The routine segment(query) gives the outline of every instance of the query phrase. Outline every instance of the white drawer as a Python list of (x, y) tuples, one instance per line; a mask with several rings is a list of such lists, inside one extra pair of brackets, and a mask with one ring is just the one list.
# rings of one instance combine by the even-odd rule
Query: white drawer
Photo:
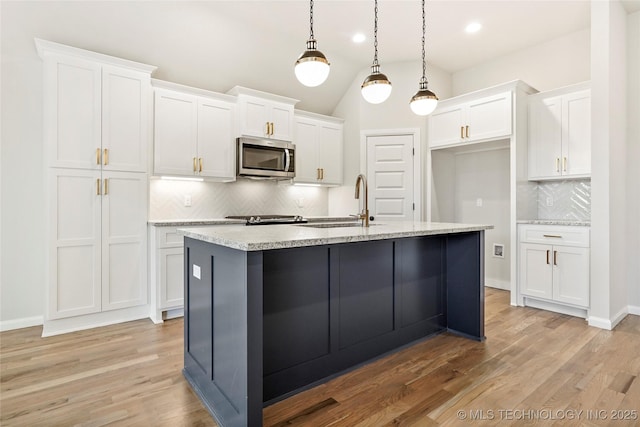
[(177, 230), (179, 228), (187, 228), (185, 227), (172, 227), (156, 227), (157, 244), (157, 248), (183, 247), (184, 243), (184, 236), (178, 233)]
[(590, 228), (582, 226), (555, 226), (527, 224), (519, 226), (518, 235), (519, 242), (538, 243), (567, 246), (590, 247)]

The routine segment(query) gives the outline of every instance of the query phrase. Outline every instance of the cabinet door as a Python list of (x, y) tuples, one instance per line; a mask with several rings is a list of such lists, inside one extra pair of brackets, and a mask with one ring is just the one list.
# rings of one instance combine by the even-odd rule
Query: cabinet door
[(73, 58), (59, 58), (49, 56), (45, 62), (44, 126), (46, 130), (45, 139), (48, 150), (48, 165), (54, 167), (100, 169), (100, 158), (96, 156), (101, 147), (101, 67), (96, 63)]
[(438, 110), (429, 116), (429, 146), (432, 148), (458, 143), (464, 138), (464, 113), (462, 104), (457, 106), (451, 107), (446, 109)]
[(268, 136), (267, 125), (270, 120), (269, 111), (269, 107), (266, 101), (258, 98), (242, 96), (239, 100), (239, 119), (240, 133), (245, 136), (259, 137), (264, 137)]
[(563, 97), (562, 121), (563, 125), (562, 130), (562, 174), (566, 176), (590, 176), (591, 172), (591, 125), (590, 116), (591, 112), (590, 103), (590, 90), (577, 92)]
[(286, 141), (293, 141), (293, 106), (285, 104), (273, 103), (270, 109), (270, 120), (273, 125), (273, 133), (270, 138)]
[(470, 141), (493, 139), (510, 136), (512, 127), (511, 100), (512, 95), (510, 91), (505, 93), (491, 96), (470, 102), (467, 107), (465, 130), (465, 140)]
[(303, 118), (296, 118), (295, 123), (294, 141), (295, 143), (295, 182), (302, 183), (318, 183), (320, 175), (318, 161), (318, 126), (314, 120)]
[(118, 172), (103, 172), (102, 221), (102, 311), (130, 307), (147, 303), (147, 226), (147, 174)]
[(147, 167), (149, 150), (148, 127), (148, 111), (151, 88), (148, 74), (108, 66), (104, 66), (102, 73), (102, 144), (103, 154), (102, 161), (104, 170), (111, 170), (137, 172), (147, 172)]
[(184, 306), (184, 252), (182, 247), (166, 248), (158, 251), (159, 257), (160, 299), (160, 308), (164, 309), (180, 307)]
[(196, 171), (197, 151), (197, 97), (171, 91), (156, 89), (155, 93), (154, 154), (154, 175), (178, 175), (193, 176)]
[(101, 308), (101, 258), (100, 254), (101, 228), (101, 184), (99, 171), (72, 169), (50, 169), (49, 175), (50, 225), (51, 241), (49, 257), (49, 281), (48, 320), (100, 312)]
[(197, 139), (198, 143), (197, 154), (202, 166), (201, 171), (199, 166), (199, 175), (203, 176), (230, 179), (235, 178), (235, 140), (233, 134), (235, 105), (227, 102), (211, 99), (199, 98), (198, 105)]
[(553, 247), (550, 245), (545, 245), (525, 243), (520, 243), (520, 267), (519, 276), (520, 290), (523, 295), (548, 299), (552, 299), (553, 295), (553, 278), (552, 257)]
[(343, 182), (343, 129), (341, 125), (325, 124), (320, 124), (318, 128), (319, 134), (318, 144), (319, 166), (322, 169), (321, 174), (321, 184), (341, 185)]
[(553, 299), (562, 302), (584, 307), (589, 307), (589, 275), (590, 271), (589, 248), (583, 248), (573, 247), (553, 246)]
[(561, 176), (562, 116), (562, 100), (560, 96), (541, 99), (536, 99), (530, 102), (529, 107), (529, 167), (528, 176), (531, 180), (536, 179), (551, 178)]

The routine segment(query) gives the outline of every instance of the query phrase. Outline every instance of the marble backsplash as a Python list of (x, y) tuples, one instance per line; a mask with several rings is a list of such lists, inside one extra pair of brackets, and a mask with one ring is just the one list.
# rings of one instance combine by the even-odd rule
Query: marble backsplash
[(518, 219), (562, 220), (585, 221), (591, 221), (591, 185), (590, 180), (565, 180), (561, 181), (536, 182), (528, 181), (520, 182), (517, 189), (518, 199)]
[[(326, 216), (328, 211), (328, 197), (326, 188), (293, 185), (271, 181), (263, 181), (241, 180), (231, 183), (204, 182), (163, 179), (153, 179), (150, 183), (150, 205), (149, 220), (199, 219), (222, 218), (229, 215), (270, 214), (280, 214), (310, 216)], [(191, 198), (191, 207), (185, 206), (185, 198)]]

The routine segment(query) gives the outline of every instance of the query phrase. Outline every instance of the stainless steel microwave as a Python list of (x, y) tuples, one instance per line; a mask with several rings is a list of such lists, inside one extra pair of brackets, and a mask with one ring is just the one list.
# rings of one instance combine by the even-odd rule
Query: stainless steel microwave
[(289, 142), (243, 137), (237, 138), (237, 175), (243, 177), (269, 178), (278, 179), (289, 179), (295, 177), (295, 145)]

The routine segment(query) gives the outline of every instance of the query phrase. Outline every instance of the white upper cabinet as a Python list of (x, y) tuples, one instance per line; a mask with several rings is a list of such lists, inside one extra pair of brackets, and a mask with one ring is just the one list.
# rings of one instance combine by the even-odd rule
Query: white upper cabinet
[(590, 92), (587, 83), (529, 96), (529, 162), (528, 176), (530, 180), (541, 180), (590, 177), (591, 166)]
[(455, 102), (455, 100), (442, 104), (429, 117), (429, 148), (441, 148), (501, 138), (510, 136), (512, 132), (512, 91), (484, 97), (478, 99)]
[(275, 139), (285, 141), (292, 141), (294, 124), (294, 105), (298, 102), (297, 100), (237, 86), (232, 89), (227, 93), (237, 97), (238, 113), (238, 136), (244, 136)]
[(151, 95), (150, 74), (155, 67), (109, 57), (37, 39), (36, 44), (44, 61), (45, 79), (45, 139), (48, 155), (48, 167), (59, 167), (137, 172), (147, 172), (149, 141), (149, 103)]
[[(234, 135), (235, 113), (235, 102), (230, 97), (208, 93), (201, 91), (154, 80), (155, 89), (154, 108), (154, 175), (196, 176), (228, 180), (235, 179), (235, 142)], [(166, 89), (166, 87), (171, 85), (172, 89)]]
[(293, 182), (332, 185), (341, 185), (343, 181), (343, 128), (342, 119), (319, 115), (300, 111), (296, 111), (294, 131), (295, 157), (296, 176)]

